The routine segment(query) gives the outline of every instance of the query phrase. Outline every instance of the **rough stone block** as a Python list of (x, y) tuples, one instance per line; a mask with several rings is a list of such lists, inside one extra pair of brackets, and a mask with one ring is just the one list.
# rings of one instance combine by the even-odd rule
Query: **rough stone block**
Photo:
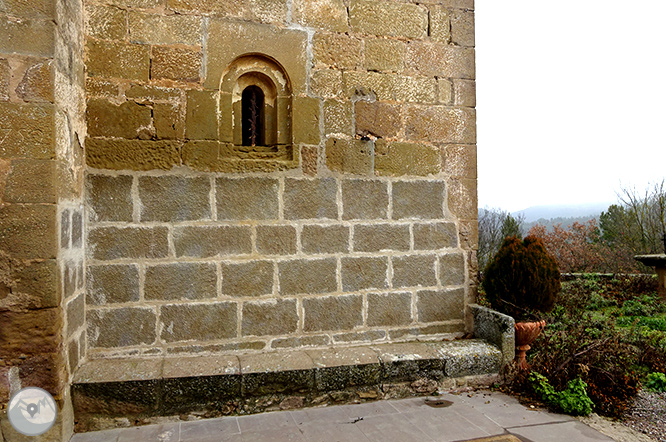
[(450, 80), (442, 78), (437, 78), (438, 95), (439, 103), (448, 105), (452, 104), (453, 94), (452, 90), (453, 86)]
[[(86, 77), (85, 88), (86, 92), (89, 97), (99, 96), (101, 97), (116, 98), (119, 94), (119, 85), (111, 80), (98, 77)], [(134, 88), (130, 88), (126, 93), (128, 93)], [(131, 95), (127, 95), (128, 99)]]
[(211, 219), (210, 196), (211, 185), (208, 177), (157, 176), (156, 176), (146, 176), (138, 178), (138, 186), (141, 205), (141, 221), (168, 221), (175, 222), (179, 221)]
[(190, 82), (199, 82), (202, 64), (202, 53), (199, 49), (194, 49), (175, 47), (168, 47), (154, 46), (152, 50), (151, 78), (156, 79), (167, 79)]
[(214, 298), (217, 294), (217, 273), (215, 265), (211, 263), (180, 263), (165, 264), (146, 267), (144, 290), (144, 296), (146, 300), (184, 300)]
[(406, 43), (398, 40), (378, 39), (365, 39), (364, 54), (365, 66), (368, 70), (387, 71), (392, 71), (396, 72), (402, 70), (404, 66), (404, 62), (406, 51)]
[(450, 285), (462, 285), (465, 281), (465, 256), (461, 253), (453, 253), (441, 256), (439, 259), (440, 271), (440, 276), (441, 284), (445, 286)]
[(333, 98), (342, 95), (343, 85), (343, 77), (341, 71), (332, 69), (316, 69), (312, 71), (310, 82), (310, 91), (312, 95), (325, 98)]
[(216, 178), (216, 193), (217, 215), (218, 220), (266, 220), (278, 218), (278, 198), (279, 184), (278, 180), (270, 178), (261, 178), (248, 177), (244, 178)]
[(386, 331), (382, 330), (372, 330), (370, 331), (362, 332), (358, 332), (342, 333), (333, 335), (333, 341), (336, 343), (344, 343), (363, 342), (367, 342), (380, 341), (385, 339), (387, 335)]
[(17, 96), (27, 102), (54, 102), (54, 73), (52, 60), (40, 61), (34, 64), (27, 69), (21, 81), (15, 89)]
[(222, 263), (222, 296), (244, 297), (261, 296), (273, 293), (274, 277), (274, 263), (271, 261), (248, 261), (250, 262), (228, 263)]
[(425, 219), (438, 219), (444, 217), (443, 207), (444, 203), (445, 185), (443, 181), (395, 181), (392, 187), (392, 217), (395, 219), (414, 218)]
[(131, 44), (123, 42), (114, 42), (89, 39), (86, 43), (86, 68), (88, 76), (111, 77), (121, 78), (131, 80), (148, 81), (150, 68), (150, 47), (146, 45), (135, 44)]
[(303, 253), (319, 254), (338, 253), (346, 253), (349, 249), (349, 227), (340, 225), (329, 226), (321, 225), (304, 225), (301, 234), (301, 242)]
[(132, 195), (131, 194), (133, 177), (124, 175), (118, 176), (94, 175), (88, 175), (86, 180), (87, 190), (87, 204), (90, 221), (132, 221), (133, 211)]
[(83, 215), (81, 211), (74, 211), (72, 214), (72, 248), (76, 249), (82, 247), (83, 243)]
[(412, 71), (417, 72), (424, 76), (431, 77), (460, 78), (471, 79), (475, 78), (475, 53), (473, 48), (469, 48), (457, 47), (437, 42), (411, 42), (407, 49), (406, 68)]
[(355, 105), (355, 118), (356, 126), (355, 131), (356, 135), (363, 136), (373, 135), (378, 138), (393, 138), (397, 136), (401, 126), (401, 110), (399, 105), (392, 104), (381, 102), (372, 102), (358, 101)]
[(191, 227), (176, 227), (174, 234), (174, 244), (177, 257), (185, 256), (198, 257), (211, 257), (221, 255), (225, 255), (248, 254), (252, 252), (251, 234), (251, 230), (249, 226), (193, 226)]
[(66, 336), (71, 337), (78, 329), (84, 325), (85, 321), (85, 298), (84, 294), (79, 294), (79, 295), (66, 304), (66, 321), (67, 325), (66, 330)]
[(161, 339), (168, 343), (191, 340), (206, 341), (237, 337), (237, 311), (238, 307), (235, 302), (219, 302), (210, 304), (168, 305), (160, 306), (160, 317)]
[(412, 295), (409, 293), (371, 293), (367, 295), (367, 326), (394, 326), (407, 325), (412, 322)]
[(325, 150), (326, 156), (326, 166), (332, 171), (351, 174), (362, 175), (372, 175), (373, 167), (374, 145), (369, 141), (357, 140), (352, 140), (329, 138), (326, 142)]
[(180, 139), (184, 138), (184, 120), (182, 116), (180, 107), (176, 104), (162, 103), (153, 104), (153, 122), (155, 129), (155, 133), (158, 139)]
[(12, 294), (25, 300), (23, 305), (28, 308), (43, 308), (56, 307), (60, 305), (60, 291), (58, 287), (59, 272), (57, 264), (55, 260), (44, 260), (35, 262), (13, 269), (12, 278), (16, 282), (12, 289)]
[(191, 90), (187, 92), (186, 131), (186, 135), (188, 139), (201, 140), (205, 139), (214, 140), (218, 138), (217, 103), (215, 96), (217, 92), (206, 90)]
[(343, 71), (343, 93), (346, 98), (357, 99), (395, 101), (394, 92), (391, 87), (389, 74), (374, 72), (350, 71)]
[(327, 33), (316, 33), (313, 39), (313, 62), (317, 65), (321, 65), (331, 67), (337, 69), (356, 69), (362, 64), (362, 40), (345, 34)]
[(455, 144), (443, 147), (443, 171), (449, 176), (457, 178), (464, 178), (477, 179), (477, 150), (475, 145), (459, 145)]
[(55, 129), (54, 108), (52, 104), (22, 104), (3, 102), (0, 106), (0, 155), (4, 158), (16, 158), (25, 157), (35, 159), (50, 159), (55, 158)]
[(374, 252), (392, 250), (402, 251), (409, 250), (410, 246), (410, 234), (408, 225), (386, 224), (374, 224), (372, 225), (355, 225), (353, 231), (353, 248), (355, 252)]
[(57, 246), (56, 219), (56, 205), (4, 205), (0, 210), (0, 250), (10, 253), (11, 257), (29, 259), (33, 258), (46, 259), (56, 258)]
[(100, 227), (91, 229), (88, 233), (88, 245), (91, 258), (101, 260), (110, 260), (122, 258), (165, 258), (168, 254), (168, 227)]
[(86, 142), (86, 162), (87, 166), (101, 169), (126, 170), (148, 170), (159, 169), (168, 170), (175, 166), (180, 165), (179, 143), (171, 141), (155, 141), (88, 138)]
[(474, 179), (453, 179), (449, 181), (448, 196), (448, 204), (451, 212), (460, 219), (472, 220), (476, 218), (477, 208), (477, 181)]
[(151, 125), (151, 109), (130, 101), (125, 102), (118, 106), (104, 99), (90, 99), (88, 103), (86, 111), (86, 118), (88, 126), (88, 135), (93, 136), (114, 137), (131, 139), (141, 137), (150, 136), (150, 132), (145, 129)]
[(319, 156), (319, 150), (317, 146), (301, 146), (300, 158), (301, 160), (301, 168), (304, 175), (311, 176), (316, 176), (318, 168)]
[(107, 3), (109, 3), (123, 9), (133, 8), (146, 9), (152, 9), (156, 8), (160, 6), (164, 3), (164, 0), (111, 0)]
[(278, 273), (280, 292), (283, 295), (308, 294), (329, 293), (337, 290), (337, 263), (335, 258), (328, 258), (324, 259), (307, 259), (284, 261), (278, 262)]
[(375, 159), (375, 171), (377, 175), (386, 176), (402, 176), (407, 175), (422, 176), (439, 173), (441, 169), (441, 152), (435, 147), (423, 144), (395, 142), (390, 144), (386, 147), (377, 143), (375, 150), (376, 154)]
[(417, 292), (417, 300), (418, 322), (435, 322), (455, 320), (459, 320), (463, 318), (464, 301), (464, 289), (445, 289), (443, 290), (425, 290)]
[(451, 39), (451, 34), (450, 30), (451, 26), (449, 9), (445, 6), (441, 5), (433, 5), (429, 7), (429, 31), (431, 39), (444, 43), (449, 43)]
[(343, 33), (349, 30), (347, 13), (347, 9), (343, 0), (296, 0), (292, 6), (292, 19), (301, 25), (323, 30)]
[(154, 344), (156, 337), (156, 316), (153, 308), (124, 307), (111, 309), (87, 309), (86, 315), (87, 329), (87, 343), (90, 348), (108, 348), (132, 346), (144, 344)]
[(453, 10), (451, 14), (450, 25), (451, 23), (451, 40), (455, 45), (471, 47), (475, 46), (474, 17), (474, 12), (466, 10)]
[[(176, 102), (181, 102), (181, 96), (186, 92), (180, 89), (154, 86), (149, 85), (131, 84), (129, 88), (125, 92), (125, 97), (140, 100), (145, 100), (149, 102), (165, 101)], [(106, 80), (96, 79), (92, 79), (98, 82), (102, 82)], [(86, 85), (86, 91), (90, 88)]]
[(201, 45), (202, 41), (202, 17), (187, 15), (173, 15), (165, 16), (153, 14), (147, 14), (136, 12), (130, 12), (128, 21), (130, 34), (130, 40), (135, 43), (162, 45), (180, 44), (187, 45)]
[(382, 289), (388, 287), (388, 259), (383, 257), (343, 257), (341, 260), (341, 269), (342, 289), (347, 292), (351, 292), (368, 289)]
[(319, 99), (307, 97), (292, 97), (292, 113), (293, 117), (292, 122), (293, 133), (292, 134), (294, 143), (298, 143), (316, 145), (320, 143), (320, 132), (319, 123), (321, 116), (321, 102)]
[(55, 4), (50, 0), (4, 0), (2, 4), (0, 4), (0, 13), (23, 17), (31, 17), (49, 19), (55, 19)]
[(455, 79), (453, 85), (454, 103), (458, 106), (472, 107), (476, 106), (476, 82), (472, 80)]
[(264, 225), (266, 226), (257, 226), (257, 234), (256, 241), (257, 253), (265, 255), (283, 255), (296, 253), (296, 229), (292, 226)]
[(314, 336), (307, 336), (288, 338), (279, 338), (271, 341), (271, 348), (275, 349), (290, 348), (316, 347), (330, 345), (330, 338), (326, 335), (316, 335)]
[(316, 388), (323, 392), (338, 391), (351, 387), (368, 385), (374, 386), (380, 383), (381, 369), (377, 354), (374, 350), (366, 348), (339, 348), (333, 349), (311, 350), (307, 351), (317, 368), (315, 374)]
[(418, 106), (409, 106), (405, 114), (405, 131), (406, 137), (412, 140), (449, 143), (472, 144), (476, 143), (476, 117), (475, 110), (470, 108), (454, 108), (435, 106), (428, 107)]
[(437, 285), (436, 272), (436, 257), (433, 255), (412, 255), (408, 256), (391, 257), (392, 261), (393, 274), (392, 283), (394, 288), (405, 287), (413, 287), (417, 286), (426, 287)]
[(56, 188), (55, 184), (56, 174), (56, 162), (51, 160), (12, 160), (9, 173), (6, 178), (3, 201), (12, 203), (56, 203)]
[(51, 57), (54, 55), (55, 39), (55, 24), (53, 20), (25, 19), (27, 20), (9, 20), (5, 18), (0, 23), (0, 52), (5, 53), (13, 53), (36, 56)]
[(242, 311), (241, 336), (252, 336), (283, 335), (295, 332), (297, 330), (298, 322), (297, 301), (293, 299), (285, 300), (276, 300), (249, 302), (244, 303)]
[(11, 74), (11, 69), (8, 60), (4, 58), (0, 58), (0, 100), (5, 101), (9, 100), (9, 85)]
[(363, 324), (362, 314), (363, 302), (362, 296), (358, 295), (338, 295), (318, 298), (307, 298), (303, 300), (304, 318), (304, 331), (309, 332), (313, 331), (344, 330), (350, 330)]
[(437, 80), (431, 77), (416, 75), (418, 76), (408, 76), (389, 74), (387, 77), (388, 85), (394, 100), (409, 103), (436, 103), (438, 98), (437, 89)]
[(428, 12), (425, 8), (418, 5), (374, 0), (352, 0), (349, 8), (350, 24), (354, 32), (386, 36), (413, 38), (423, 38), (427, 36), (428, 20)]
[(123, 40), (127, 34), (127, 14), (125, 10), (116, 7), (88, 4), (85, 7), (87, 15), (87, 26), (86, 30), (88, 35), (97, 38), (109, 40)]
[(352, 135), (352, 104), (350, 101), (330, 100), (325, 100), (323, 110), (325, 133), (326, 135), (341, 134), (349, 136)]
[[(354, 180), (342, 180), (342, 195), (343, 213), (342, 218), (346, 220), (355, 219), (386, 219), (388, 216), (388, 206), (389, 200), (387, 183), (379, 180)], [(363, 198), (358, 198), (360, 194)]]
[(62, 249), (67, 249), (71, 247), (71, 213), (69, 209), (64, 209), (61, 213), (60, 245)]
[(337, 182), (333, 179), (291, 179), (289, 178), (285, 180), (284, 201), (284, 215), (286, 219), (309, 219), (322, 218), (337, 219), (338, 215), (336, 198), (337, 192)]
[(113, 265), (87, 265), (87, 296), (86, 300), (88, 305), (103, 305), (117, 303), (134, 302), (139, 301), (139, 271), (136, 265), (115, 264)]
[(458, 246), (457, 230), (455, 224), (451, 222), (441, 222), (443, 223), (421, 224), (418, 223), (413, 225), (414, 250), (435, 250), (445, 248), (454, 248)]

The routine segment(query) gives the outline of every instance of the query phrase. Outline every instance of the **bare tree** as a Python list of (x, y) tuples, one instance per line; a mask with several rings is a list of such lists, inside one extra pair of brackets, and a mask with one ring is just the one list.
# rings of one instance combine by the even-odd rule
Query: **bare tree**
[(618, 196), (620, 202), (625, 206), (628, 216), (632, 218), (633, 223), (636, 227), (639, 244), (638, 243), (636, 253), (658, 253), (664, 251), (666, 231), (666, 180), (662, 180), (660, 183), (652, 184), (648, 186), (644, 193), (640, 193), (634, 188), (622, 188)]
[(505, 238), (509, 236), (516, 236), (521, 237), (521, 226), (524, 221), (524, 215), (520, 215), (515, 217), (506, 211), (496, 208), (491, 209), (485, 208), (479, 210), (478, 218), (479, 236), (479, 247), (477, 255), (479, 265), (479, 269), (483, 270), (494, 255), (499, 249)]

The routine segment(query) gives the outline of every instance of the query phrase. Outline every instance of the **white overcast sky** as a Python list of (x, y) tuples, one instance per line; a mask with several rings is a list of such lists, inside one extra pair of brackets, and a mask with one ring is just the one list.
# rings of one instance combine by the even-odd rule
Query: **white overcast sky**
[(666, 175), (666, 0), (475, 0), (477, 76), (478, 174), (479, 207), (496, 207), (511, 211), (538, 205), (614, 202), (621, 186), (644, 190), (650, 182), (661, 181)]

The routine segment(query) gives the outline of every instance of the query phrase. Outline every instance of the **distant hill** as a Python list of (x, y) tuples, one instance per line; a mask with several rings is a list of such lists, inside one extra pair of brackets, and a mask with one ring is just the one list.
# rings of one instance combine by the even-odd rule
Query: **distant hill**
[[(598, 217), (602, 211), (606, 211), (613, 202), (596, 203), (577, 205), (563, 205), (535, 206), (512, 213), (515, 216), (523, 214), (525, 218), (525, 223), (531, 223), (540, 219), (547, 220), (558, 218), (584, 218), (589, 219)], [(563, 221), (562, 225), (566, 225)]]

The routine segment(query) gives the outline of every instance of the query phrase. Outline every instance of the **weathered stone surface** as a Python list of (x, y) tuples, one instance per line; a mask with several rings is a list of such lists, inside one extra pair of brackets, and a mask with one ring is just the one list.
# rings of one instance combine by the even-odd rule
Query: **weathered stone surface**
[(84, 325), (85, 321), (85, 296), (82, 294), (79, 295), (66, 304), (66, 318), (67, 323), (66, 332), (66, 337), (72, 336), (76, 331), (78, 329)]
[[(386, 182), (378, 180), (369, 180), (353, 179), (353, 180), (342, 180), (342, 195), (343, 213), (342, 218), (346, 220), (355, 219), (386, 219), (388, 216), (388, 187)], [(358, 197), (362, 194), (362, 198)]]
[(394, 219), (414, 218), (427, 219), (438, 219), (444, 216), (443, 209), (445, 185), (443, 181), (395, 181), (392, 187), (392, 206)]
[(205, 139), (214, 140), (218, 138), (217, 103), (215, 96), (216, 92), (207, 90), (188, 90), (187, 95), (186, 130), (186, 135), (188, 139), (201, 140)]
[(70, 210), (66, 208), (61, 213), (60, 246), (65, 249), (71, 248), (71, 214)]
[(24, 157), (36, 159), (50, 159), (55, 157), (55, 136), (54, 131), (55, 125), (53, 104), (19, 104), (2, 102), (0, 106), (0, 155), (4, 158), (11, 158)]
[(30, 308), (43, 308), (56, 307), (60, 305), (60, 291), (58, 287), (59, 272), (57, 264), (55, 260), (45, 260), (31, 263), (21, 267), (13, 269), (11, 277), (15, 283), (12, 287), (12, 294), (22, 299), (25, 307)]
[(375, 171), (377, 175), (388, 176), (396, 176), (411, 175), (422, 176), (439, 173), (441, 169), (441, 155), (438, 148), (423, 144), (393, 142), (386, 147), (377, 145), (375, 150), (376, 154), (375, 159)]
[(167, 4), (168, 8), (183, 12), (208, 14), (228, 18), (238, 18), (249, 21), (256, 21), (266, 23), (284, 24), (287, 12), (286, 0), (253, 0), (245, 2), (210, 0), (167, 0)]
[(455, 105), (460, 106), (472, 107), (476, 106), (476, 82), (472, 80), (455, 79), (453, 85), (454, 101)]
[(426, 76), (407, 76), (390, 74), (387, 79), (390, 89), (395, 100), (410, 103), (436, 103), (438, 99), (437, 94), (437, 79)]
[(167, 227), (99, 227), (91, 229), (88, 233), (88, 244), (90, 255), (93, 259), (104, 260), (109, 260), (123, 258), (162, 258), (167, 256), (168, 252)]
[(352, 124), (352, 104), (350, 101), (330, 100), (325, 100), (323, 110), (325, 134), (328, 135), (335, 134), (352, 135), (353, 131)]
[(292, 134), (294, 143), (300, 143), (314, 145), (319, 144), (320, 138), (319, 122), (321, 117), (321, 102), (319, 99), (307, 97), (293, 97), (292, 102), (292, 109), (293, 115), (292, 126), (293, 130)]
[(174, 244), (177, 257), (185, 256), (198, 257), (211, 257), (221, 255), (248, 254), (252, 252), (251, 235), (251, 231), (249, 226), (194, 226), (190, 227), (176, 227), (174, 234)]
[(441, 256), (439, 259), (440, 267), (440, 279), (442, 285), (461, 285), (465, 283), (465, 256), (461, 253), (453, 253)]
[(410, 244), (409, 225), (385, 224), (374, 224), (372, 225), (355, 225), (353, 231), (353, 249), (357, 252), (374, 252), (392, 250), (404, 251), (409, 250)]
[(357, 326), (363, 325), (362, 312), (363, 303), (362, 296), (358, 295), (348, 295), (342, 296), (338, 295), (318, 298), (307, 298), (303, 300), (304, 318), (304, 331), (345, 330), (350, 330)]
[(153, 105), (153, 123), (155, 128), (155, 132), (158, 139), (180, 139), (184, 138), (184, 119), (182, 115), (180, 107), (176, 104), (162, 103), (157, 103)]
[(3, 19), (0, 23), (0, 52), (5, 53), (15, 53), (35, 56), (52, 57), (54, 53), (55, 29), (55, 25), (53, 20), (28, 19), (24, 20), (11, 20)]
[(389, 340), (406, 339), (413, 340), (421, 336), (449, 334), (455, 334), (459, 336), (462, 336), (465, 330), (463, 321), (461, 321), (444, 324), (431, 325), (422, 327), (416, 327), (397, 329), (389, 331)]
[(486, 374), (491, 373), (498, 373), (501, 367), (502, 359), (502, 355), (498, 349), (488, 343), (478, 340), (453, 341), (440, 351), (445, 361), (445, 372), (448, 377), (457, 377)]
[(277, 349), (286, 348), (298, 348), (329, 345), (331, 339), (326, 335), (315, 335), (313, 336), (307, 336), (288, 338), (279, 338), (271, 341), (271, 348)]
[(451, 40), (455, 45), (473, 47), (475, 44), (474, 19), (474, 11), (458, 10), (452, 11), (450, 22), (451, 24)]
[(278, 262), (278, 274), (281, 294), (285, 295), (306, 294), (313, 294), (333, 292), (337, 290), (337, 279), (336, 274), (337, 264), (335, 258), (327, 258), (325, 259), (305, 259), (285, 261)]
[(270, 178), (243, 177), (245, 178), (216, 178), (216, 193), (217, 215), (218, 220), (248, 220), (252, 219), (261, 220), (278, 219), (278, 195), (279, 185), (278, 180)]
[(367, 300), (368, 304), (367, 311), (367, 326), (395, 326), (406, 325), (412, 322), (411, 304), (412, 296), (410, 293), (388, 293), (374, 294), (372, 293), (367, 295)]
[(347, 11), (343, 0), (296, 0), (292, 6), (292, 18), (298, 23), (305, 26), (312, 27), (323, 30), (343, 33), (349, 30), (348, 22)]
[(159, 169), (168, 170), (175, 166), (180, 165), (179, 143), (171, 141), (155, 141), (88, 138), (86, 142), (86, 164), (91, 167), (102, 169), (126, 170), (146, 170)]
[(308, 219), (323, 218), (338, 219), (336, 199), (337, 189), (337, 182), (333, 179), (288, 179), (285, 180), (284, 201), (284, 215), (286, 219)]
[(342, 287), (343, 291), (353, 292), (354, 291), (368, 289), (380, 289), (388, 287), (388, 259), (383, 257), (343, 257), (341, 260), (341, 271)]
[(460, 219), (466, 219), (470, 220), (475, 219), (477, 211), (477, 181), (474, 179), (455, 179), (450, 180), (448, 192), (448, 203), (450, 211), (457, 217)]
[(165, 45), (176, 44), (193, 45), (201, 45), (202, 41), (202, 21), (201, 17), (186, 15), (171, 15), (165, 16), (153, 14), (147, 14), (136, 12), (130, 12), (128, 21), (130, 34), (130, 41), (134, 43)]
[(371, 330), (373, 331), (359, 332), (341, 333), (333, 335), (333, 341), (336, 343), (369, 342), (378, 341), (386, 339), (386, 331), (380, 330)]
[(386, 100), (395, 101), (394, 94), (390, 84), (389, 74), (374, 72), (350, 71), (343, 71), (343, 93), (346, 98), (373, 100)]
[(243, 303), (241, 330), (241, 336), (253, 336), (282, 335), (292, 333), (296, 331), (298, 324), (297, 302), (294, 299), (286, 300), (276, 300), (249, 302)]
[(362, 64), (362, 40), (345, 34), (327, 33), (316, 33), (313, 39), (313, 62), (317, 65), (323, 65), (339, 69), (356, 69)]
[(428, 10), (418, 5), (372, 0), (352, 0), (349, 8), (350, 24), (353, 31), (361, 33), (398, 37), (417, 38), (422, 38), (426, 37), (428, 25)]
[(370, 175), (373, 170), (374, 145), (368, 141), (352, 139), (354, 140), (330, 138), (326, 142), (325, 150), (326, 156), (326, 166), (332, 171), (351, 174), (362, 175)]
[(442, 104), (446, 104), (448, 105), (452, 103), (453, 95), (452, 88), (452, 84), (450, 80), (441, 78), (438, 78), (437, 81), (439, 102)]
[(387, 71), (400, 71), (403, 69), (406, 50), (406, 43), (398, 40), (380, 39), (369, 39), (365, 39), (364, 54), (365, 66), (368, 70)]
[(407, 48), (406, 68), (419, 73), (425, 76), (431, 76), (451, 78), (462, 78), (471, 79), (475, 78), (475, 56), (474, 49), (468, 48), (457, 47), (437, 42), (411, 42)]
[(11, 73), (11, 69), (8, 60), (4, 58), (0, 58), (0, 100), (5, 101), (9, 99), (9, 84)]
[(152, 50), (151, 71), (151, 78), (158, 79), (163, 78), (182, 81), (193, 82), (199, 81), (200, 77), (202, 62), (202, 53), (199, 49), (194, 49), (175, 47), (168, 47), (154, 46)]
[(443, 290), (425, 290), (417, 292), (417, 300), (418, 322), (434, 322), (454, 320), (463, 318), (464, 300), (464, 289), (445, 289)]
[(132, 221), (133, 217), (132, 188), (132, 177), (124, 175), (118, 176), (94, 175), (88, 175), (86, 180), (87, 190), (87, 200), (89, 217), (91, 221)]
[(54, 73), (52, 60), (38, 62), (28, 68), (16, 89), (17, 96), (25, 101), (32, 102), (54, 102)]
[(113, 265), (87, 265), (87, 296), (86, 301), (88, 305), (103, 305), (116, 303), (135, 302), (139, 300), (139, 271), (136, 265), (115, 264)]
[(88, 135), (93, 136), (115, 137), (131, 139), (136, 138), (145, 134), (146, 129), (151, 123), (151, 110), (148, 106), (143, 106), (131, 101), (125, 102), (118, 106), (104, 99), (90, 99), (88, 103), (86, 111), (86, 118), (88, 125)]
[(167, 342), (174, 342), (190, 340), (213, 340), (237, 337), (237, 304), (233, 302), (219, 302), (210, 304), (168, 305), (160, 307), (160, 317), (161, 339)]
[(349, 246), (349, 227), (340, 225), (329, 226), (321, 225), (304, 225), (301, 234), (301, 243), (303, 252), (315, 254), (325, 253), (344, 253), (348, 252)]
[[(91, 97), (96, 96), (114, 98), (119, 95), (119, 85), (111, 80), (99, 77), (86, 77), (85, 89), (88, 96)], [(131, 87), (127, 92), (128, 93), (135, 88)], [(128, 99), (131, 95), (127, 95)]]
[(211, 219), (211, 211), (209, 198), (211, 185), (209, 177), (157, 176), (146, 176), (138, 178), (138, 186), (141, 205), (141, 221), (178, 221)]
[(397, 136), (401, 126), (401, 119), (400, 106), (381, 102), (372, 102), (358, 101), (355, 105), (355, 118), (356, 126), (355, 131), (357, 135), (362, 136), (372, 135), (379, 138), (393, 138)]
[(55, 229), (57, 213), (55, 205), (4, 205), (0, 210), (0, 248), (13, 257), (29, 259), (33, 258), (48, 259), (55, 258), (57, 247), (57, 234)]
[(314, 176), (317, 174), (319, 158), (319, 150), (317, 146), (301, 146), (301, 152), (300, 156), (301, 160), (301, 168), (304, 174), (308, 176)]
[(116, 7), (90, 4), (86, 4), (85, 8), (87, 15), (87, 26), (86, 30), (89, 35), (96, 38), (111, 40), (123, 40), (128, 33), (126, 11)]
[(32, 17), (50, 19), (55, 18), (55, 4), (49, 0), (4, 0), (0, 6), (0, 13), (24, 17)]
[(257, 233), (256, 242), (257, 252), (263, 255), (275, 255), (296, 254), (296, 230), (293, 226), (285, 225), (281, 226), (275, 225), (266, 225), (264, 226), (257, 226)]
[(162, 4), (164, 0), (110, 0), (108, 3), (119, 7), (124, 9), (131, 8), (151, 9), (156, 8)]
[(403, 287), (413, 287), (418, 286), (425, 287), (437, 285), (436, 272), (436, 257), (433, 255), (411, 255), (407, 256), (392, 257), (393, 278), (392, 283), (394, 288)]
[(312, 95), (325, 98), (333, 98), (342, 95), (343, 78), (341, 71), (334, 69), (314, 69), (312, 72), (310, 82), (310, 91)]
[(153, 308), (123, 307), (111, 309), (88, 309), (86, 313), (87, 331), (87, 343), (92, 348), (108, 348), (130, 346), (145, 344), (154, 344), (156, 337), (155, 325), (157, 320)]
[(274, 275), (274, 263), (271, 261), (247, 261), (249, 262), (229, 263), (222, 263), (222, 296), (242, 297), (261, 296), (273, 293)]
[(217, 273), (215, 265), (211, 263), (184, 263), (165, 264), (147, 267), (145, 275), (144, 294), (146, 300), (183, 300), (213, 298), (217, 296)]
[(379, 384), (381, 375), (381, 367), (375, 351), (367, 348), (341, 348), (335, 349), (311, 350), (307, 351), (317, 367), (315, 374), (316, 388), (323, 392), (341, 390), (351, 387)]
[[(125, 92), (125, 97), (141, 100), (146, 100), (150, 102), (163, 101), (172, 101), (170, 102), (180, 101), (184, 91), (174, 88), (170, 88), (147, 85), (133, 84)], [(94, 79), (98, 82), (105, 81), (101, 79)], [(86, 90), (88, 91), (89, 87), (87, 85)]]
[(112, 77), (122, 78), (132, 80), (138, 80), (147, 81), (149, 78), (150, 62), (150, 47), (146, 45), (123, 43), (125, 42), (114, 42), (89, 39), (86, 44), (86, 69), (89, 76)]
[(445, 6), (441, 5), (433, 5), (429, 7), (429, 32), (431, 39), (444, 43), (449, 43), (451, 39), (451, 34), (450, 30), (451, 26), (449, 13), (449, 9)]
[(413, 225), (414, 247), (415, 250), (435, 250), (445, 248), (453, 248), (458, 246), (457, 232), (455, 224), (451, 222), (442, 222), (444, 223), (420, 224), (418, 223)]
[(82, 212), (77, 210), (72, 213), (72, 248), (78, 248), (82, 247), (83, 243), (83, 216)]
[(461, 178), (469, 178), (473, 179), (477, 178), (477, 150), (475, 145), (448, 145), (442, 148), (443, 154), (443, 169), (445, 173), (452, 177)]
[(515, 322), (513, 318), (490, 309), (476, 304), (471, 304), (468, 306), (471, 311), (474, 319), (474, 337), (490, 343), (496, 346), (502, 352), (503, 365), (511, 363), (515, 355)]
[(6, 180), (3, 202), (26, 203), (56, 203), (56, 188), (55, 184), (56, 170), (56, 162), (51, 160), (27, 160), (13, 160), (11, 163), (11, 168)]

